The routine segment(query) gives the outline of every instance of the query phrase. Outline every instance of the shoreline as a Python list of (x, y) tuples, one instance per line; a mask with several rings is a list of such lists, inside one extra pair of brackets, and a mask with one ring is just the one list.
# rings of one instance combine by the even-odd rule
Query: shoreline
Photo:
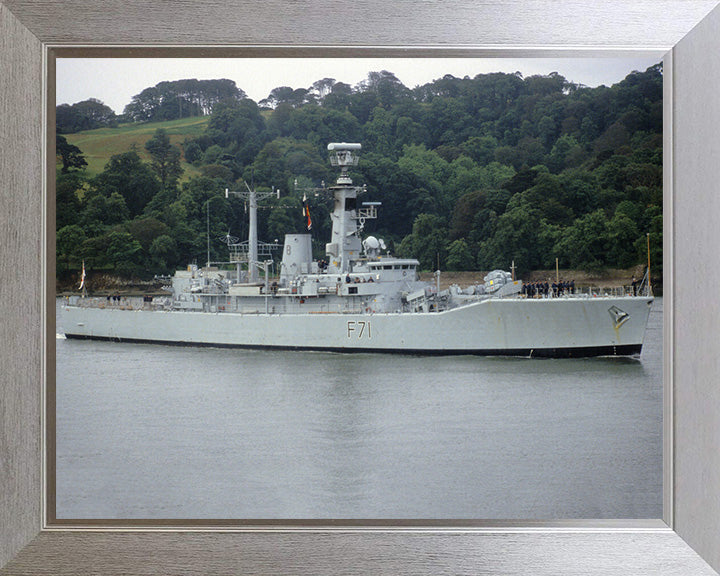
[[(169, 295), (162, 288), (168, 281), (129, 279), (105, 273), (92, 273), (87, 274), (88, 295), (97, 296), (119, 295), (124, 296), (154, 296)], [(639, 281), (643, 275), (645, 268), (641, 265), (626, 269), (609, 269), (594, 271), (559, 269), (559, 279), (568, 281), (574, 280), (577, 287), (616, 288), (631, 285), (633, 276)], [(487, 271), (441, 271), (439, 288), (444, 289), (456, 284), (462, 287), (482, 283)], [(69, 272), (56, 280), (56, 297), (75, 295), (80, 293), (77, 289), (79, 278), (79, 272)], [(526, 282), (546, 281), (552, 283), (556, 277), (556, 270), (534, 270), (521, 279)], [(420, 281), (435, 283), (435, 272), (424, 271), (418, 274)], [(657, 295), (662, 295), (662, 283), (655, 279), (653, 283)]]

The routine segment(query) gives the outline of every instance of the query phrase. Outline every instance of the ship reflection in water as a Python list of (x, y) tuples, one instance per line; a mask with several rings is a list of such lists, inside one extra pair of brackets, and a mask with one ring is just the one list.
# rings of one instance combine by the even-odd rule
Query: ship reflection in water
[(295, 519), (328, 518), (550, 519), (569, 518), (661, 518), (662, 509), (662, 298), (653, 301), (641, 358), (526, 359), (505, 357), (380, 355), (179, 347), (57, 339), (57, 517), (61, 519), (104, 518), (266, 518)]

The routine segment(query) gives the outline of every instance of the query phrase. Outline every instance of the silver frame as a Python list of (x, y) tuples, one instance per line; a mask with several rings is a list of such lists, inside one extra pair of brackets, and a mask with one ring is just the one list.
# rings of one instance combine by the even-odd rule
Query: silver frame
[[(269, 528), (301, 529), (309, 527), (330, 528), (325, 520), (264, 520), (220, 519), (204, 521), (184, 520), (88, 520), (82, 521), (57, 519), (55, 513), (54, 428), (45, 425), (44, 483), (45, 489), (43, 516), (45, 529), (86, 527), (92, 528), (142, 527), (148, 529), (161, 527), (228, 528)], [(438, 520), (424, 519), (402, 520), (334, 520), (332, 527), (430, 528), (520, 528), (529, 526), (590, 528), (595, 527), (634, 527), (644, 529), (661, 529), (672, 525), (672, 508), (668, 499), (672, 478), (672, 455), (663, 453), (663, 461), (669, 463), (663, 470), (663, 518), (651, 519), (614, 520), (570, 519), (545, 521), (513, 520)], [(246, 58), (255, 56), (287, 58), (302, 57), (348, 57), (398, 58), (407, 56), (405, 49), (387, 48), (318, 48), (306, 47), (300, 50), (293, 47), (212, 47), (203, 49), (203, 58)], [(71, 47), (60, 45), (47, 45), (44, 54), (47, 79), (54, 77), (56, 58), (128, 57), (139, 54), (153, 58), (176, 57), (179, 51), (192, 57), (192, 49), (172, 47), (153, 48), (145, 47), (99, 49), (95, 47)], [(427, 48), (413, 51), (413, 57), (432, 57), (521, 58), (536, 57), (539, 50), (509, 49)], [(54, 364), (54, 349), (55, 319), (52, 315), (46, 319), (46, 368), (44, 373), (45, 421), (54, 415), (54, 372), (46, 369)], [(567, 51), (542, 50), (544, 58), (580, 57), (590, 54), (594, 57), (657, 56), (658, 60), (671, 58), (669, 53), (659, 50), (574, 51), (569, 56)], [(55, 166), (48, 165), (45, 184), (46, 230), (50, 233), (44, 245), (54, 242), (54, 222)], [(46, 109), (46, 147), (52, 159), (53, 148), (54, 107), (49, 103)], [(44, 271), (47, 291), (46, 308), (52, 310), (55, 270), (47, 267)], [(671, 300), (664, 308), (664, 348), (672, 347), (672, 333), (666, 330), (672, 307)], [(55, 82), (48, 82), (45, 91), (48, 103), (55, 102)], [(663, 388), (665, 397), (672, 392), (672, 383), (669, 376), (664, 378)], [(665, 90), (665, 113), (671, 110), (671, 90)], [(43, 256), (43, 263), (50, 267), (54, 264)], [(663, 203), (668, 206), (673, 200), (666, 196)], [(669, 163), (671, 156), (665, 153), (665, 164)], [(670, 413), (666, 422), (672, 422)], [(667, 235), (672, 240), (671, 229)], [(664, 442), (663, 449), (669, 448)]]
[[(0, 214), (0, 277), (8, 286), (0, 304), (5, 321), (0, 329), (3, 345), (2, 393), (6, 408), (0, 410), (7, 436), (0, 436), (0, 559), (1, 573), (227, 573), (232, 572), (337, 573), (451, 573), (522, 574), (530, 567), (534, 574), (578, 573), (585, 574), (711, 574), (715, 572), (690, 547), (694, 547), (718, 568), (717, 552), (695, 533), (716, 527), (719, 519), (702, 517), (686, 531), (687, 544), (675, 530), (679, 496), (675, 491), (675, 410), (674, 353), (675, 315), (674, 236), (675, 143), (669, 130), (665, 137), (665, 273), (666, 277), (665, 354), (664, 522), (623, 522), (493, 523), (482, 526), (348, 526), (262, 527), (215, 531), (185, 529), (117, 530), (98, 527), (59, 529), (46, 526), (42, 469), (44, 396), (38, 391), (47, 368), (52, 365), (51, 343), (42, 322), (53, 296), (46, 287), (25, 287), (23, 280), (53, 276), (52, 264), (40, 271), (51, 238), (46, 237), (46, 225), (55, 215), (43, 213), (46, 202), (38, 201), (38, 184), (47, 192), (46, 171), (55, 161), (44, 154), (45, 100), (37, 91), (48, 94), (48, 51), (56, 47), (87, 45), (139, 45), (150, 29), (167, 45), (173, 39), (195, 47), (202, 43), (192, 29), (196, 21), (181, 18), (178, 30), (147, 24), (147, 5), (172, 20), (173, 10), (187, 11), (198, 2), (125, 2), (127, 33), (117, 27), (111, 0), (74, 0), (38, 6), (30, 0), (0, 0), (0, 72), (10, 72), (17, 85), (0, 86), (1, 101), (12, 115), (1, 118), (0, 135), (22, 135), (8, 160), (0, 159), (0, 198), (7, 213)], [(426, 18), (421, 31), (445, 47), (426, 47), (416, 33), (403, 39), (404, 48), (390, 50), (420, 55), (438, 52), (445, 56), (467, 53), (477, 56), (528, 53), (545, 56), (584, 52), (600, 55), (641, 50), (655, 54), (671, 49), (689, 29), (717, 4), (716, 0), (665, 0), (659, 17), (657, 1), (620, 1), (598, 10), (592, 0), (565, 3), (539, 2), (547, 10), (541, 13), (583, 46), (566, 49), (553, 33), (538, 31), (532, 9), (524, 12), (522, 0), (503, 0), (490, 8), (468, 0), (458, 0), (453, 7), (463, 14), (449, 29), (446, 22)], [(222, 16), (232, 9), (239, 11), (260, 29), (243, 29), (250, 43), (259, 43), (279, 21), (280, 29), (298, 15), (272, 0), (263, 6), (229, 0), (205, 0), (219, 29), (219, 43), (230, 44), (233, 32), (222, 25)], [(519, 19), (520, 50), (513, 50), (502, 33), (477, 26), (484, 14), (500, 14), (504, 8)], [(369, 33), (370, 44), (382, 45), (397, 32), (398, 15), (384, 23), (376, 17), (386, 6), (375, 0), (353, 17), (375, 22), (382, 31)], [(320, 45), (301, 32), (291, 33), (292, 53), (314, 52)], [(17, 240), (25, 225), (42, 235), (24, 255)], [(672, 52), (665, 57), (666, 103), (671, 95), (676, 72)], [(660, 21), (657, 27), (635, 26), (626, 19), (627, 11)], [(577, 30), (561, 18), (581, 13), (592, 22)], [(665, 105), (665, 126), (673, 126), (675, 105)], [(496, 48), (450, 47), (451, 43), (471, 44), (476, 37), (485, 45)], [(86, 14), (92, 23), (87, 30), (72, 26)], [(420, 15), (441, 5), (431, 2), (429, 9), (413, 3)], [(18, 342), (17, 333), (23, 330), (31, 335), (27, 342)], [(30, 213), (22, 212), (23, 195), (29, 199)], [(285, 48), (257, 46), (265, 54)], [(338, 35), (334, 46), (323, 48), (328, 55), (340, 44)], [(339, 3), (349, 10), (357, 7), (344, 0)], [(21, 274), (13, 274), (19, 261)]]

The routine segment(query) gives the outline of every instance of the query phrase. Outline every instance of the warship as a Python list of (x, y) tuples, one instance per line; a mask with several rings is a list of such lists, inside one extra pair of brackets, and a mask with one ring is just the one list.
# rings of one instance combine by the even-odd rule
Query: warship
[[(313, 259), (311, 234), (286, 234), (278, 274), (270, 279), (273, 246), (257, 242), (257, 193), (249, 187), (244, 196), (249, 203), (249, 236), (247, 242), (228, 241), (230, 266), (211, 266), (209, 255), (206, 267), (190, 266), (173, 274), (168, 296), (148, 297), (139, 305), (81, 296), (70, 296), (59, 310), (65, 338), (89, 339), (181, 345), (377, 353), (506, 355), (536, 357), (578, 357), (608, 355), (639, 355), (653, 299), (647, 273), (641, 288), (614, 293), (531, 289), (509, 271), (495, 270), (484, 276), (483, 282), (462, 288), (456, 285), (440, 290), (440, 271), (435, 282), (419, 281), (419, 260), (391, 256), (382, 239), (363, 235), (366, 221), (376, 218), (380, 202), (358, 202), (367, 187), (354, 185), (348, 171), (359, 163), (360, 143), (332, 143), (327, 146), (331, 164), (341, 171), (335, 185), (326, 188), (333, 198), (331, 240), (325, 245), (325, 259)], [(304, 213), (310, 229), (310, 215), (305, 201)]]

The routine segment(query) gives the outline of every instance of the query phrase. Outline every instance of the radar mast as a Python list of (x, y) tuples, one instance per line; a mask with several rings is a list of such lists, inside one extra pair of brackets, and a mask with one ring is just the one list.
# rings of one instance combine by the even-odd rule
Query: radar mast
[(376, 218), (375, 204), (368, 208), (359, 208), (357, 204), (357, 197), (366, 190), (364, 186), (353, 186), (352, 181), (348, 174), (350, 167), (358, 165), (361, 143), (330, 143), (327, 148), (330, 153), (329, 159), (332, 166), (340, 167), (340, 173), (336, 185), (330, 188), (334, 195), (334, 208), (331, 215), (332, 223), (332, 233), (330, 243), (326, 244), (326, 254), (329, 260), (329, 272), (347, 273), (352, 271), (352, 262), (360, 258), (362, 246), (360, 235), (366, 219)]

